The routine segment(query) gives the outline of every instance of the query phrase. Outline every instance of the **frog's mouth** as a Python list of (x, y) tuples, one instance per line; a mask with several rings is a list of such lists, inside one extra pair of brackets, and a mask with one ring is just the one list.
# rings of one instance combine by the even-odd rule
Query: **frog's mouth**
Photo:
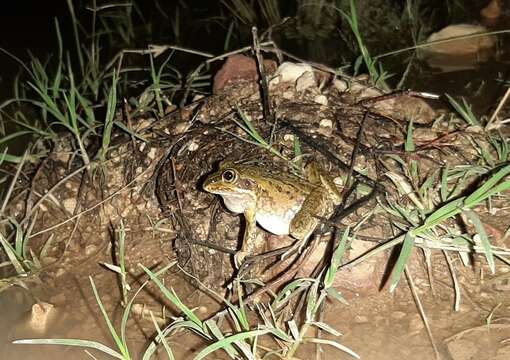
[(203, 185), (204, 190), (211, 193), (224, 196), (228, 196), (232, 198), (241, 198), (245, 196), (245, 194), (249, 192), (248, 190), (242, 189), (233, 189), (221, 183), (217, 183), (211, 182)]

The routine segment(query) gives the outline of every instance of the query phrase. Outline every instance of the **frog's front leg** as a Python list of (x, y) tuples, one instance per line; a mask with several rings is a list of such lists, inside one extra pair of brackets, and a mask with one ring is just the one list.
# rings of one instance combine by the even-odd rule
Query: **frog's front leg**
[(239, 269), (243, 262), (246, 256), (252, 253), (255, 244), (256, 238), (256, 216), (255, 209), (249, 208), (244, 211), (245, 221), (246, 221), (244, 234), (241, 249), (234, 256), (235, 267)]

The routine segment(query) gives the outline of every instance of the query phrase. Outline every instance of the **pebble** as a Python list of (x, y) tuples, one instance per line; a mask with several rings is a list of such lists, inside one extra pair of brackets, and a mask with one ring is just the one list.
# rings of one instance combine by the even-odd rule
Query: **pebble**
[(339, 79), (335, 79), (333, 82), (333, 86), (340, 92), (343, 92), (347, 90), (348, 88), (349, 87), (347, 82), (343, 80)]
[(289, 90), (284, 92), (283, 91), (282, 97), (285, 99), (289, 100), (294, 98), (294, 92)]
[(356, 317), (355, 315), (354, 321), (359, 324), (363, 324), (368, 322), (369, 321), (367, 316), (361, 315), (357, 315)]
[(313, 72), (311, 72), (307, 71), (297, 79), (296, 84), (296, 91), (298, 92), (302, 92), (308, 88), (316, 86), (315, 78)]
[(328, 104), (328, 100), (326, 96), (324, 95), (317, 95), (314, 99), (314, 101), (315, 103), (327, 106)]
[(63, 205), (66, 210), (70, 213), (72, 214), (73, 213), (76, 206), (76, 199), (74, 198), (68, 198), (63, 201)]
[(97, 250), (97, 246), (93, 244), (90, 244), (85, 247), (85, 255), (88, 256), (93, 255), (96, 251)]
[(328, 119), (324, 119), (320, 121), (319, 126), (321, 127), (325, 127), (332, 128), (333, 125), (332, 120)]

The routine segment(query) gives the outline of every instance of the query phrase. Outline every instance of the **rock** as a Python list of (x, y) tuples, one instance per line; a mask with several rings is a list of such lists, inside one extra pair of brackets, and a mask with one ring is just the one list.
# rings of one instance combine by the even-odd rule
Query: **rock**
[(406, 119), (413, 119), (414, 123), (427, 124), (435, 120), (437, 114), (427, 102), (423, 99), (405, 95), (377, 102), (376, 102), (373, 107), (382, 114), (387, 116)]
[[(436, 53), (460, 56), (474, 54), (483, 50), (489, 49), (494, 47), (496, 40), (494, 36), (483, 35), (483, 36), (461, 39), (433, 45), (423, 48), (422, 51)], [(481, 33), (489, 31), (484, 26), (469, 24), (457, 24), (448, 26), (429, 36), (427, 43), (478, 33)]]
[(314, 99), (314, 101), (315, 103), (327, 106), (328, 102), (328, 100), (326, 96), (324, 95), (317, 95)]
[(359, 324), (369, 323), (367, 322), (369, 321), (367, 316), (361, 315), (356, 315), (354, 319), (355, 322)]
[[(228, 57), (225, 63), (219, 71), (215, 74), (213, 82), (213, 93), (217, 93), (221, 90), (226, 87), (228, 83), (238, 80), (257, 80), (259, 77), (257, 65), (255, 59), (240, 54), (236, 54)], [(264, 60), (264, 66), (266, 75), (274, 72), (276, 68), (276, 62), (272, 60)]]
[[(285, 62), (280, 65), (276, 71), (275, 76), (270, 82), (270, 87), (274, 87), (278, 84), (288, 82), (292, 83), (296, 83), (298, 79), (306, 73), (312, 73), (313, 85), (316, 85), (313, 69), (310, 65), (302, 63)], [(304, 78), (300, 81), (302, 82), (301, 86), (306, 85), (311, 80)]]
[(487, 6), (483, 8), (480, 12), (481, 17), (485, 19), (486, 20), (493, 21), (497, 19), (501, 16), (502, 12), (501, 4), (501, 0), (492, 0)]
[(307, 71), (306, 70), (296, 81), (296, 91), (298, 92), (302, 92), (308, 88), (316, 86), (316, 83), (315, 78), (313, 72)]
[(284, 92), (283, 91), (282, 97), (287, 100), (290, 100), (294, 98), (294, 92), (289, 90)]
[[(481, 35), (474, 37), (454, 40), (438, 44), (433, 44), (427, 47), (421, 48), (417, 55), (424, 60), (432, 67), (438, 68), (445, 72), (475, 69), (479, 63), (489, 60), (495, 48), (496, 38), (490, 35)], [(473, 34), (488, 31), (485, 27), (477, 25), (465, 24), (458, 24), (456, 25), (451, 25), (430, 36), (427, 42), (452, 38), (460, 36)]]
[(344, 80), (340, 79), (335, 79), (333, 82), (333, 86), (340, 92), (342, 92), (347, 91), (349, 87), (348, 83)]
[(73, 214), (76, 206), (76, 199), (74, 198), (68, 198), (63, 201), (63, 205), (66, 210), (68, 213)]
[(322, 119), (319, 124), (320, 127), (332, 128), (333, 124), (332, 120), (328, 119)]
[(56, 311), (54, 305), (49, 303), (44, 302), (40, 302), (33, 305), (30, 312), (30, 315), (27, 320), (27, 324), (30, 329), (37, 333), (44, 333), (53, 322), (55, 319)]

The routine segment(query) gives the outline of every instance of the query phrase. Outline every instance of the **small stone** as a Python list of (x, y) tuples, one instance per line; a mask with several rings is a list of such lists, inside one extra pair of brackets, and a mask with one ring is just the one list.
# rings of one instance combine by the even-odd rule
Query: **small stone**
[(285, 140), (283, 141), (289, 142), (293, 142), (294, 140), (294, 135), (292, 134), (285, 134), (283, 138)]
[(191, 153), (192, 152), (196, 151), (199, 147), (200, 146), (196, 143), (198, 142), (192, 141), (189, 146), (188, 149)]
[(42, 334), (47, 329), (51, 322), (55, 319), (56, 311), (54, 305), (49, 303), (43, 302), (38, 302), (32, 306), (31, 310), (30, 317), (28, 324), (32, 330)]
[(335, 79), (333, 82), (333, 86), (340, 92), (345, 92), (349, 87), (347, 82), (341, 79)]
[(489, 4), (480, 11), (480, 15), (484, 18), (488, 20), (495, 20), (499, 18), (501, 16), (502, 12), (501, 4), (501, 0), (491, 0)]
[(319, 124), (320, 127), (323, 127), (332, 128), (333, 125), (332, 120), (328, 119), (322, 119)]
[(302, 92), (308, 88), (316, 86), (316, 83), (315, 78), (313, 72), (307, 71), (297, 79), (296, 84), (296, 91), (298, 92)]
[(328, 103), (328, 100), (326, 96), (324, 95), (319, 95), (314, 98), (314, 102), (318, 104), (325, 105), (325, 107)]
[(294, 98), (294, 92), (289, 90), (284, 92), (283, 91), (282, 97), (285, 99), (289, 100)]
[(156, 148), (154, 147), (152, 147), (149, 151), (147, 155), (147, 157), (153, 160), (154, 159), (155, 159), (157, 152)]
[(278, 84), (287, 82), (294, 83), (307, 72), (311, 73), (314, 79), (314, 86), (315, 84), (315, 79), (313, 74), (313, 68), (309, 64), (299, 63), (285, 62), (280, 65), (276, 71), (275, 76), (270, 82), (270, 88)]
[(402, 319), (408, 315), (404, 312), (400, 311), (396, 311), (391, 314), (391, 316), (392, 318), (398, 320)]
[(87, 257), (92, 255), (96, 252), (97, 248), (97, 246), (93, 244), (90, 244), (85, 247), (85, 254)]
[(342, 187), (343, 185), (343, 180), (340, 176), (333, 178), (333, 181), (336, 186)]
[(76, 199), (74, 198), (68, 198), (63, 201), (63, 205), (67, 212), (71, 214), (73, 213), (76, 206)]
[(359, 324), (369, 323), (367, 322), (369, 321), (367, 316), (361, 315), (357, 315), (356, 317), (355, 315), (354, 321)]

